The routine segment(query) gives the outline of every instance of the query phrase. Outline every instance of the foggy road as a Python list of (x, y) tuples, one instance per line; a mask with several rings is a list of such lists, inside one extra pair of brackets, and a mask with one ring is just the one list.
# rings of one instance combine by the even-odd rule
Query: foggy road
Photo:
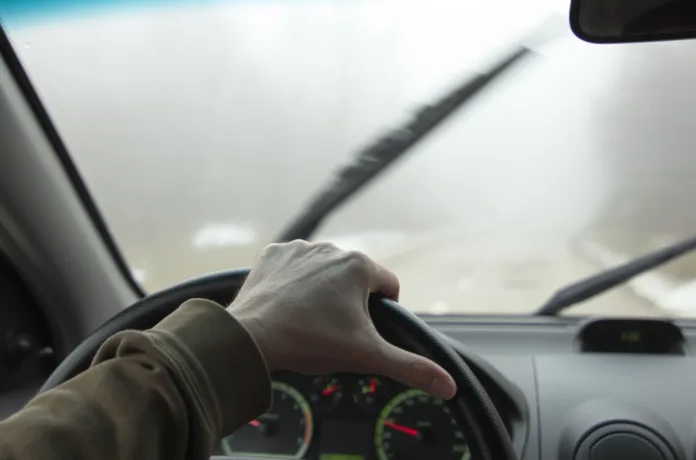
[[(377, 2), (223, 3), (210, 6), (58, 19), (9, 27), (11, 39), (136, 276), (151, 291), (204, 272), (249, 264), (338, 166), (371, 139), (471, 75), (517, 42), (525, 30), (549, 13), (551, 1), (527, 5), (503, 25), (493, 5), (490, 11), (450, 0), (426, 3), (386, 1)], [(690, 105), (677, 97), (644, 96), (648, 86), (667, 94), (675, 84), (647, 59), (659, 55), (663, 69), (678, 75), (693, 44), (642, 45), (626, 49), (594, 46), (579, 41), (568, 34), (543, 48), (453, 117), (329, 219), (315, 238), (366, 251), (401, 276), (406, 305), (423, 312), (529, 313), (562, 285), (605, 268), (575, 249), (577, 241), (595, 241), (632, 256), (696, 232), (696, 212), (690, 206), (696, 162), (685, 153), (696, 141), (694, 122), (680, 114)], [(669, 315), (625, 287), (572, 312), (644, 315)], [(692, 259), (666, 272), (684, 282), (696, 277)], [(675, 77), (685, 89), (689, 76)], [(696, 98), (684, 90), (686, 101)]]

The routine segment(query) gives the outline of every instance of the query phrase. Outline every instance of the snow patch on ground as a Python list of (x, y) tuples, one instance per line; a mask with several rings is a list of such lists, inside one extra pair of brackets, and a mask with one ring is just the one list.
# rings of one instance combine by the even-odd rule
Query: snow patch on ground
[(234, 246), (248, 246), (255, 242), (258, 238), (257, 234), (250, 224), (233, 222), (219, 223), (205, 223), (192, 237), (191, 246), (197, 250), (201, 250)]

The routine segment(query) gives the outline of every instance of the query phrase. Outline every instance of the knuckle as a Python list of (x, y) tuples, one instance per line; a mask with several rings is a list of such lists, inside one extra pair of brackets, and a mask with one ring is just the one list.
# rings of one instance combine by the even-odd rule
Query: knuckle
[(261, 252), (260, 255), (262, 258), (269, 255), (277, 252), (281, 249), (282, 245), (283, 244), (277, 243), (272, 243), (267, 245), (266, 245)]
[(341, 250), (334, 243), (328, 242), (316, 242), (318, 243), (314, 243), (314, 247), (319, 250), (322, 251), (338, 252)]
[(293, 251), (299, 249), (308, 245), (306, 241), (297, 239), (289, 242), (281, 243), (271, 243), (265, 246), (259, 255), (259, 259), (268, 259), (269, 257), (276, 256), (284, 252)]
[(351, 267), (356, 270), (363, 272), (368, 272), (370, 267), (371, 263), (370, 258), (365, 254), (361, 252), (357, 251), (348, 251), (345, 253), (345, 257)]

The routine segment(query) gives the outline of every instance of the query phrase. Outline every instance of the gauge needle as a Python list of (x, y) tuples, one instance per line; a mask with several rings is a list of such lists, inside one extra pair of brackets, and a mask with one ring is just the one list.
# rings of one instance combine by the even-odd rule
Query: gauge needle
[(322, 395), (326, 396), (327, 395), (334, 393), (337, 389), (337, 386), (335, 385), (331, 385), (322, 390)]
[(383, 425), (406, 434), (410, 436), (420, 438), (420, 434), (417, 430), (385, 420), (383, 421)]

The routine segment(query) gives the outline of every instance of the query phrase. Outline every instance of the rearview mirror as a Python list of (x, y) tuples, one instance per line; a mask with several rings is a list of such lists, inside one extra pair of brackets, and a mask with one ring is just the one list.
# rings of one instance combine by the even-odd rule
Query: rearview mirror
[(594, 43), (617, 43), (674, 40), (696, 38), (696, 1), (692, 0), (572, 0), (570, 15), (571, 30), (579, 39)]

